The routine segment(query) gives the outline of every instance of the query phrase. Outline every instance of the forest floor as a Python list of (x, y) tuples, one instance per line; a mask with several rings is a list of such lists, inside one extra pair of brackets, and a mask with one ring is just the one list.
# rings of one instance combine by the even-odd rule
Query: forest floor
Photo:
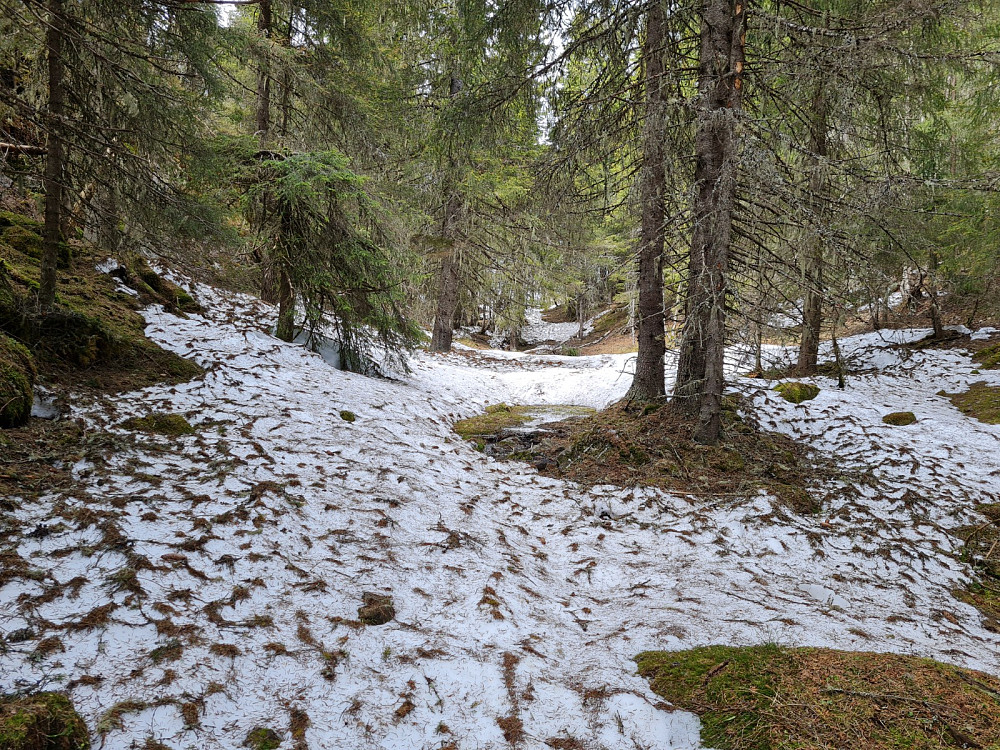
[[(453, 433), (452, 425), (494, 403), (605, 406), (621, 398), (629, 384), (630, 355), (556, 356), (459, 349), (449, 356), (416, 355), (411, 375), (382, 381), (333, 369), (321, 356), (270, 337), (273, 311), (249, 299), (195, 287), (206, 315), (177, 316), (154, 306), (144, 312), (152, 341), (203, 366), (206, 374), (183, 384), (153, 386), (113, 399), (81, 395), (68, 408), (79, 450), (72, 462), (54, 458), (58, 481), (5, 500), (6, 522), (0, 556), (0, 691), (67, 690), (102, 748), (237, 748), (253, 729), (272, 730), (284, 748), (700, 748), (698, 718), (665, 703), (637, 673), (636, 654), (715, 644), (813, 646), (925, 656), (971, 669), (1000, 674), (994, 622), (954, 595), (976, 585), (961, 535), (988, 522), (976, 509), (1000, 500), (1000, 429), (961, 412), (946, 396), (981, 381), (1000, 386), (1000, 370), (982, 370), (963, 349), (910, 348), (927, 330), (881, 331), (840, 342), (853, 370), (843, 391), (828, 377), (810, 379), (821, 388), (817, 398), (796, 405), (779, 397), (770, 381), (733, 377), (734, 387), (760, 424), (837, 460), (844, 473), (817, 479), (818, 512), (800, 513), (765, 492), (690, 494), (649, 487), (583, 486), (539, 473), (524, 463), (495, 461)], [(884, 424), (884, 414), (912, 410), (917, 422), (903, 427)], [(749, 369), (734, 352), (732, 375)], [(791, 354), (770, 347), (776, 365)], [(538, 341), (552, 334), (539, 322)]]

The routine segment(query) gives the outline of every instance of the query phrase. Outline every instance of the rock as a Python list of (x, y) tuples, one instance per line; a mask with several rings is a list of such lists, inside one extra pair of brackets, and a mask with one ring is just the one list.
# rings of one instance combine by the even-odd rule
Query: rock
[(0, 333), (0, 428), (21, 426), (30, 418), (33, 401), (33, 391), (36, 375), (33, 357), (27, 348), (12, 338)]
[(358, 609), (358, 618), (363, 624), (376, 626), (385, 624), (395, 618), (395, 612), (392, 597), (364, 591), (362, 598), (364, 605)]
[(886, 424), (896, 426), (905, 426), (915, 423), (917, 420), (913, 412), (896, 412), (885, 415), (881, 420)]
[(356, 418), (356, 414), (348, 410), (341, 410), (339, 414), (341, 419), (347, 422), (351, 423), (355, 422)]
[(776, 385), (774, 390), (780, 394), (785, 400), (795, 404), (799, 404), (805, 401), (814, 399), (820, 393), (820, 388), (811, 384), (794, 381), (790, 381)]
[(154, 412), (144, 417), (133, 417), (123, 421), (122, 426), (129, 429), (169, 436), (174, 436), (194, 434), (195, 430), (185, 418), (178, 414), (171, 414)]

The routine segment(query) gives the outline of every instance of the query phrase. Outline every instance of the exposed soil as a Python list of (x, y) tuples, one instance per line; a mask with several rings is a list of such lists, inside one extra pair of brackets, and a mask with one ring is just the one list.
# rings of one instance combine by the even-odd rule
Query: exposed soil
[[(668, 406), (632, 407), (619, 404), (591, 416), (544, 424), (531, 431), (512, 432), (504, 425), (499, 426), (495, 436), (508, 450), (489, 449), (492, 455), (531, 462), (541, 473), (572, 480), (584, 485), (656, 486), (684, 494), (707, 496), (751, 496), (761, 489), (770, 492), (798, 512), (817, 512), (821, 506), (816, 487), (817, 481), (833, 476), (832, 468), (787, 436), (761, 429), (751, 417), (741, 412), (739, 400), (728, 399), (724, 413), (724, 440), (715, 446), (702, 446), (691, 439), (695, 422)], [(474, 437), (466, 430), (463, 436)]]

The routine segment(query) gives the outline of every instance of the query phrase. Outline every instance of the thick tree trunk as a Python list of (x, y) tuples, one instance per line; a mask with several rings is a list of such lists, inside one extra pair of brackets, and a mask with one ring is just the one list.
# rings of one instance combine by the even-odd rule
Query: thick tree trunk
[(640, 175), (641, 227), (638, 251), (638, 349), (635, 375), (626, 400), (648, 401), (662, 398), (665, 394), (664, 369), (665, 337), (664, 326), (663, 268), (665, 205), (665, 154), (666, 86), (664, 78), (664, 51), (668, 30), (663, 5), (658, 1), (650, 5), (643, 54), (646, 95), (642, 169)]
[(674, 399), (680, 408), (699, 419), (693, 439), (711, 445), (720, 437), (727, 293), (733, 218), (736, 198), (736, 126), (742, 98), (746, 10), (743, 0), (704, 0), (699, 63), (699, 92), (697, 104), (695, 195), (693, 211), (694, 224), (689, 260), (686, 313)]
[[(270, 71), (270, 65), (266, 51), (261, 60), (257, 75), (256, 108), (256, 128), (262, 149), (268, 139), (270, 128), (270, 84), (271, 80)], [(260, 0), (258, 12), (257, 28), (264, 40), (269, 40), (272, 33), (272, 17), (271, 0)]]
[(47, 0), (49, 22), (46, 33), (48, 76), (48, 105), (45, 119), (47, 134), (47, 151), (43, 179), (45, 195), (43, 241), (38, 298), (39, 308), (43, 311), (51, 310), (55, 303), (56, 285), (56, 273), (60, 250), (63, 208), (64, 178), (66, 156), (63, 135), (63, 120), (65, 100), (65, 91), (63, 49), (65, 22), (63, 14), (63, 0)]
[(282, 265), (277, 271), (277, 290), (278, 316), (276, 330), (276, 335), (279, 339), (289, 342), (293, 341), (295, 334), (295, 295), (288, 272)]
[(455, 311), (458, 303), (460, 283), (460, 272), (459, 263), (456, 252), (452, 249), (442, 262), (439, 278), (440, 283), (437, 308), (434, 322), (430, 352), (446, 352), (450, 351), (452, 344)]
[(930, 267), (928, 276), (927, 291), (930, 301), (930, 305), (929, 309), (932, 325), (934, 338), (939, 339), (944, 336), (944, 330), (940, 312), (940, 307), (938, 301), (938, 290), (936, 282), (937, 272), (939, 261), (936, 251), (931, 250), (929, 255)]
[(825, 217), (824, 194), (826, 186), (826, 158), (828, 154), (827, 127), (827, 106), (823, 83), (819, 82), (813, 97), (809, 160), (810, 169), (808, 202), (811, 210), (811, 220), (814, 225), (808, 235), (804, 268), (804, 293), (803, 324), (796, 370), (802, 375), (813, 375), (817, 371), (820, 336), (823, 318), (824, 286), (824, 244), (822, 234)]
[[(458, 302), (461, 281), (460, 270), (460, 249), (458, 243), (458, 223), (463, 200), (454, 192), (451, 178), (458, 168), (458, 162), (452, 153), (448, 159), (448, 171), (444, 184), (444, 193), (446, 197), (444, 203), (441, 236), (450, 247), (440, 267), (438, 303), (433, 326), (432, 339), (429, 350), (433, 352), (449, 352), (452, 344), (455, 314)], [(449, 83), (449, 98), (454, 100), (464, 88), (464, 84), (458, 73), (452, 73)]]

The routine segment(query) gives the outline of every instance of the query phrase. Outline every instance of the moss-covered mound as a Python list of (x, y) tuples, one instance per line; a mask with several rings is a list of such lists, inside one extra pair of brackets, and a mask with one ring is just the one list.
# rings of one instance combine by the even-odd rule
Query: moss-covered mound
[(805, 401), (814, 399), (819, 394), (820, 390), (817, 386), (811, 384), (794, 381), (790, 381), (779, 384), (774, 388), (785, 400), (795, 404), (799, 404)]
[(910, 425), (916, 422), (916, 417), (913, 412), (906, 411), (904, 412), (895, 412), (885, 415), (882, 419), (883, 423), (894, 426), (905, 426)]
[(650, 680), (653, 691), (680, 708), (700, 715), (702, 743), (718, 750), (784, 750), (794, 748), (853, 748), (875, 750), (981, 748), (1000, 749), (1000, 679), (981, 673), (910, 656), (804, 648), (711, 646), (678, 652), (646, 652), (637, 657), (640, 673)]
[(26, 423), (30, 416), (33, 399), (33, 390), (36, 374), (33, 358), (26, 347), (0, 332), (0, 428), (16, 427)]
[(695, 421), (666, 404), (631, 405), (623, 402), (588, 416), (546, 424), (540, 441), (529, 450), (510, 457), (530, 461), (542, 472), (588, 485), (606, 484), (655, 486), (682, 493), (706, 496), (719, 495), (751, 497), (763, 489), (799, 513), (815, 513), (821, 508), (812, 488), (816, 481), (831, 474), (818, 457), (787, 436), (764, 430), (747, 414), (740, 412), (741, 400), (727, 397), (723, 407), (723, 439), (715, 446), (700, 445), (693, 440)]
[[(138, 296), (118, 290), (120, 280), (96, 270), (97, 264), (106, 259), (95, 248), (80, 244), (74, 245), (72, 268), (58, 274), (56, 308), (45, 314), (38, 314), (33, 297), (37, 293), (40, 264), (30, 234), (39, 241), (40, 224), (29, 217), (0, 211), (0, 330), (27, 344), (34, 354), (39, 372), (51, 381), (63, 381), (77, 389), (89, 386), (103, 391), (130, 390), (163, 381), (182, 382), (203, 372), (195, 364), (157, 346), (144, 336), (145, 322), (137, 310), (155, 301), (178, 310), (197, 308), (190, 297), (152, 272), (144, 262), (135, 261), (136, 271), (125, 273), (140, 290)], [(80, 370), (86, 370), (86, 377), (80, 378)]]
[(939, 392), (938, 394), (947, 398), (964, 414), (985, 423), (992, 424), (1000, 424), (1000, 387), (991, 386), (983, 382), (978, 382), (971, 385), (967, 391), (956, 393)]
[(973, 360), (980, 364), (981, 369), (1000, 369), (1000, 344), (996, 344), (986, 347), (980, 350), (973, 355)]
[(144, 417), (131, 417), (121, 424), (128, 429), (168, 436), (177, 436), (189, 434), (194, 434), (195, 430), (192, 426), (182, 415), (154, 412)]
[(4, 750), (88, 750), (90, 745), (87, 727), (66, 696), (56, 693), (45, 692), (21, 698), (10, 700), (0, 699), (0, 747)]

